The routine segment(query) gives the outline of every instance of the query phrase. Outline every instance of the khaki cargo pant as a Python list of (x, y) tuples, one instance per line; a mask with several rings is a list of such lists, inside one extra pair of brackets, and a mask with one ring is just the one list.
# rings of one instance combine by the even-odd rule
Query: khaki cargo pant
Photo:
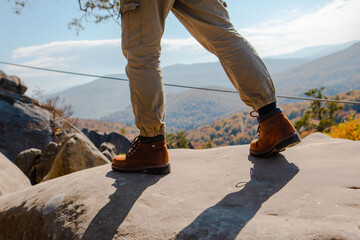
[(164, 29), (165, 20), (170, 9), (197, 41), (209, 51), (218, 57), (227, 75), (239, 93), (243, 102), (256, 110), (268, 104), (276, 101), (274, 85), (266, 67), (253, 48), (234, 28), (230, 22), (228, 13), (222, 0), (121, 0), (122, 42), (123, 52), (128, 61), (126, 72), (130, 82), (131, 99), (135, 118), (135, 124), (140, 130), (140, 135), (150, 137), (164, 134), (165, 126), (164, 122), (165, 114), (165, 98), (159, 58), (161, 50), (160, 44)]

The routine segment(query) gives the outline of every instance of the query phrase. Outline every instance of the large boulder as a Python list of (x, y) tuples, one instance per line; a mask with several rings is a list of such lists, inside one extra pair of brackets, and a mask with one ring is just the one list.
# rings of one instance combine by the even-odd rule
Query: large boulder
[(23, 95), (26, 91), (28, 87), (26, 85), (19, 77), (15, 76), (10, 76), (6, 75), (3, 71), (0, 70), (0, 87), (9, 91), (17, 93)]
[(102, 143), (107, 142), (112, 143), (116, 148), (116, 153), (118, 154), (123, 153), (127, 153), (129, 149), (130, 146), (130, 142), (127, 138), (120, 134), (113, 132), (109, 133), (100, 133), (96, 131), (88, 131), (88, 129), (83, 129), (82, 131), (94, 144), (98, 149)]
[[(0, 196), (3, 196), (7, 194), (19, 191), (31, 186), (30, 181), (17, 166), (8, 159), (1, 153), (0, 154)], [(2, 239), (1, 232), (0, 234), (0, 239)]]
[(335, 239), (360, 240), (360, 190), (359, 168), (360, 142), (332, 138), (321, 134), (313, 134), (298, 145), (270, 158), (260, 159), (249, 156), (249, 145), (235, 146), (202, 150), (173, 149), (169, 151), (172, 167), (172, 173), (168, 175), (124, 174), (112, 171), (110, 165), (106, 165), (78, 172), (43, 183), (26, 190), (0, 198), (0, 239), (170, 239), (229, 239), (280, 240), (291, 239), (295, 240), (314, 239), (320, 240)]
[(42, 152), (42, 153), (35, 165), (36, 173), (36, 183), (40, 183), (43, 179), (49, 172), (56, 157), (60, 149), (61, 145), (54, 142), (50, 142), (45, 148)]
[(35, 100), (19, 94), (10, 92), (1, 88), (0, 89), (0, 152), (4, 154), (9, 159), (13, 161), (18, 154), (22, 151), (31, 148), (43, 149), (52, 139), (51, 134), (50, 122), (51, 116), (50, 112), (40, 107)]
[(67, 136), (64, 140), (58, 153), (55, 158), (51, 168), (48, 174), (44, 178), (44, 180), (48, 180), (81, 170), (105, 164), (110, 163), (110, 162), (94, 145), (87, 137), (81, 134), (78, 133)]
[(0, 71), (0, 79), (4, 79), (2, 78), (6, 77), (5, 71), (4, 73), (1, 69)]
[(23, 151), (17, 155), (14, 162), (18, 167), (29, 179), (32, 185), (34, 185), (42, 181), (44, 177), (48, 174), (51, 168), (55, 158), (60, 149), (60, 145), (54, 142), (50, 142), (43, 151), (34, 148), (28, 149)]
[(105, 142), (101, 144), (99, 148), (99, 151), (111, 161), (112, 161), (112, 160), (116, 155), (116, 148), (113, 144), (108, 142)]
[(17, 167), (30, 179), (31, 184), (36, 184), (36, 170), (35, 165), (39, 159), (41, 155), (41, 150), (33, 148), (31, 148), (23, 151), (17, 155), (14, 162)]

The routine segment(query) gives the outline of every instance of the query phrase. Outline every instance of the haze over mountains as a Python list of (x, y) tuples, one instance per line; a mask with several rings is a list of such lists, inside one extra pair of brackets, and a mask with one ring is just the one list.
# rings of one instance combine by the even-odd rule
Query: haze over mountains
[(316, 46), (304, 48), (294, 52), (286, 54), (284, 54), (276, 56), (271, 56), (268, 58), (279, 58), (277, 59), (295, 58), (311, 60), (317, 59), (345, 49), (349, 47), (358, 42), (359, 41), (350, 41), (352, 42), (341, 43), (343, 44), (330, 45), (326, 45)]
[[(353, 89), (360, 89), (360, 42), (345, 49), (314, 60), (304, 59), (283, 59), (279, 56), (275, 59), (263, 59), (272, 75), (276, 86), (278, 95), (287, 95), (300, 96), (310, 88), (325, 86), (327, 90), (326, 94), (331, 95)], [(57, 94), (62, 97), (73, 106), (76, 116), (83, 118), (92, 118), (132, 123), (132, 111), (130, 107), (130, 101), (128, 83), (103, 79), (99, 79), (86, 84), (68, 89)], [(192, 125), (197, 126), (203, 123), (208, 123), (221, 116), (246, 109), (237, 94), (212, 93), (204, 91), (185, 91), (179, 88), (166, 87), (167, 99), (167, 124), (171, 126), (172, 118), (182, 118), (186, 119), (194, 117)], [(234, 89), (218, 62), (187, 65), (175, 65), (163, 68), (164, 83), (196, 86), (208, 86)], [(324, 48), (319, 47), (313, 52), (321, 55)], [(340, 46), (334, 46), (330, 52), (348, 45), (344, 44)], [(116, 77), (126, 78), (121, 73)], [(190, 126), (180, 126), (186, 128)]]
[(338, 93), (353, 89), (354, 90), (360, 89), (360, 42), (359, 42), (346, 49), (306, 63), (302, 65), (280, 73), (273, 75), (274, 83), (277, 89), (277, 94), (282, 94), (299, 96), (310, 88), (325, 86), (326, 88), (326, 95), (334, 95)]
[[(83, 118), (100, 118), (106, 116), (115, 112), (123, 110), (130, 105), (130, 94), (127, 82), (104, 79), (97, 79), (89, 83), (73, 87), (55, 94), (67, 100), (65, 101), (72, 105), (76, 116)], [(212, 63), (202, 63), (187, 65), (179, 64), (163, 68), (164, 83), (169, 84), (178, 84), (192, 86), (213, 86), (216, 88), (233, 88), (231, 83), (228, 79), (219, 62)], [(307, 60), (297, 59), (263, 59), (268, 67), (269, 71), (274, 74), (302, 64)], [(184, 88), (165, 87), (166, 94), (172, 94), (184, 92)], [(117, 75), (111, 75), (111, 77), (126, 78), (126, 74), (119, 74)], [(237, 102), (240, 97), (236, 97)]]
[[(187, 130), (208, 124), (219, 118), (226, 117), (249, 108), (242, 103), (238, 94), (211, 92), (199, 90), (190, 90), (181, 93), (169, 94), (167, 95), (166, 104), (167, 109), (166, 116), (166, 126)], [(134, 123), (134, 118), (131, 106), (128, 106), (125, 110), (116, 112), (100, 119), (102, 120), (114, 122), (119, 122), (131, 125)]]

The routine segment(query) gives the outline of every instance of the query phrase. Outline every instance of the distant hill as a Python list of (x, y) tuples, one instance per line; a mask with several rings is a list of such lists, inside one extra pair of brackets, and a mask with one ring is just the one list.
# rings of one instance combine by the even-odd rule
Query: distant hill
[[(335, 95), (340, 92), (344, 92), (350, 90), (360, 89), (360, 43), (358, 43), (342, 51), (332, 54), (280, 73), (272, 75), (278, 95), (299, 96), (305, 95), (303, 93), (311, 88), (326, 86), (326, 95)], [(236, 94), (219, 94), (215, 96), (208, 92), (190, 92), (176, 94), (168, 97), (168, 102), (167, 106), (168, 112), (166, 119), (166, 123), (170, 126), (180, 128), (189, 129), (209, 123), (237, 111), (242, 111), (246, 109), (244, 105), (240, 102)], [(117, 121), (130, 124), (133, 120), (131, 109), (102, 118), (108, 121)], [(293, 101), (279, 99), (280, 104), (288, 103)], [(185, 79), (190, 82), (190, 77)]]
[[(128, 83), (126, 82), (104, 79), (97, 79), (92, 82), (77, 86), (55, 94), (52, 96), (59, 96), (65, 99), (67, 103), (71, 104), (74, 111), (74, 116), (76, 117), (97, 119), (101, 117), (126, 108), (130, 102), (130, 97)], [(110, 76), (112, 77), (127, 78), (124, 74), (112, 75)]]
[[(287, 95), (300, 96), (310, 88), (325, 86), (327, 95), (332, 95), (353, 89), (360, 89), (360, 42), (346, 49), (309, 62), (301, 59), (263, 59), (272, 73), (278, 95)], [(111, 121), (119, 121), (123, 123), (133, 122), (132, 111), (130, 107), (130, 101), (128, 83), (110, 80), (99, 79), (89, 83), (57, 93), (73, 106), (76, 117), (98, 119), (102, 118)], [(182, 88), (166, 87), (168, 105), (167, 124), (171, 126), (178, 126), (175, 122), (179, 122), (182, 118), (195, 120), (191, 123), (180, 126), (186, 128), (199, 126), (207, 121), (212, 121), (219, 117), (223, 117), (226, 110), (230, 114), (232, 110), (236, 111), (242, 109), (237, 95), (222, 94), (214, 96), (207, 92), (185, 92)], [(187, 65), (175, 65), (163, 68), (164, 83), (196, 86), (219, 86), (225, 88), (233, 88), (219, 62)], [(198, 112), (194, 112), (193, 105), (197, 105)], [(210, 113), (204, 113), (200, 110), (206, 111), (210, 109)], [(290, 102), (281, 99), (280, 103)], [(116, 75), (121, 77), (125, 75)]]
[(352, 41), (346, 43), (330, 45), (324, 45), (309, 47), (304, 48), (294, 52), (269, 57), (269, 58), (282, 59), (296, 58), (301, 59), (313, 60), (336, 52), (341, 51), (349, 47), (359, 41)]
[(273, 75), (273, 79), (277, 90), (277, 94), (282, 95), (293, 95), (298, 96), (303, 95), (304, 92), (311, 88), (326, 86), (326, 95), (334, 95), (340, 92), (344, 92), (353, 89), (353, 90), (360, 89), (360, 42), (359, 42), (344, 50), (309, 62), (302, 65), (286, 71)]
[[(130, 94), (127, 82), (103, 79), (97, 79), (92, 82), (77, 86), (71, 88), (54, 94), (53, 96), (57, 95), (65, 99), (67, 103), (71, 104), (73, 108), (75, 117), (98, 119), (112, 113), (123, 110), (130, 105)], [(167, 67), (163, 69), (164, 82), (170, 84), (177, 84), (202, 87), (211, 85), (232, 88), (232, 84), (228, 79), (219, 62), (212, 63), (203, 63), (188, 65), (184, 65), (180, 64)], [(303, 64), (306, 60), (296, 59), (263, 59), (268, 67), (270, 72), (275, 73)], [(166, 94), (184, 92), (184, 88), (165, 87)], [(126, 74), (119, 74), (117, 75), (108, 75), (112, 77), (126, 78)]]
[[(191, 90), (183, 92), (171, 94), (167, 95), (166, 104), (167, 109), (166, 116), (166, 125), (169, 127), (175, 127), (181, 129), (192, 129), (212, 122), (217, 119), (228, 116), (237, 112), (249, 109), (242, 102), (237, 94), (210, 92), (199, 90)], [(126, 124), (133, 124), (134, 121), (132, 109), (130, 106), (126, 109), (104, 117), (100, 120), (118, 122)]]
[(275, 59), (277, 58), (264, 58), (263, 60), (267, 68), (271, 74), (272, 75), (288, 70), (306, 63), (308, 60), (297, 58)]
[[(250, 143), (252, 139), (256, 138), (258, 124), (255, 118), (250, 116), (249, 112), (241, 112), (215, 121), (208, 125), (205, 125), (188, 131), (186, 136), (194, 148), (203, 148), (210, 144), (215, 147), (242, 144), (246, 144)], [(299, 102), (297, 103), (287, 104), (279, 106), (293, 123), (300, 119), (303, 111), (309, 108), (311, 102)], [(360, 115), (360, 105), (354, 105), (346, 104), (342, 110), (338, 112), (336, 117), (334, 120), (338, 123), (349, 117), (351, 113), (354, 113)], [(352, 91), (337, 94), (339, 99), (347, 101), (356, 101), (360, 102), (360, 90), (352, 90)]]
[[(210, 116), (200, 119), (198, 114), (193, 114), (193, 116), (185, 110), (175, 109), (183, 104), (182, 100), (177, 104), (173, 105), (172, 100), (177, 100), (176, 95), (174, 98), (170, 98), (169, 102), (171, 103), (168, 109), (168, 115), (166, 120), (167, 124), (167, 132), (177, 132), (185, 129), (175, 128), (170, 126), (187, 126), (187, 137), (193, 147), (198, 148), (205, 148), (210, 143), (214, 147), (249, 143), (252, 139), (256, 138), (257, 130), (257, 120), (249, 115), (249, 109), (245, 107), (243, 112), (240, 110), (233, 114), (222, 113), (224, 114), (218, 117)], [(97, 130), (101, 132), (119, 132), (124, 135), (129, 139), (133, 139), (140, 132), (132, 125), (130, 126), (115, 122), (79, 119), (76, 126), (81, 129), (86, 128), (90, 130)], [(303, 102), (293, 103), (282, 105), (280, 107), (293, 123), (300, 119), (302, 112), (309, 107), (310, 102), (304, 100)], [(351, 113), (360, 114), (360, 105), (354, 105), (346, 104), (342, 110), (338, 112), (335, 121), (338, 123), (348, 118)], [(360, 102), (360, 90), (352, 90), (347, 92), (337, 94), (340, 100)], [(133, 124), (131, 108), (129, 108), (126, 116), (124, 111), (113, 115), (115, 121), (125, 117), (129, 120), (128, 124)], [(201, 107), (193, 106), (188, 106), (189, 109), (194, 109), (194, 113), (198, 111), (202, 112)], [(192, 129), (190, 128), (206, 122), (207, 118), (213, 120), (207, 124), (204, 124)], [(172, 112), (180, 111), (185, 112), (185, 116), (179, 116)], [(196, 93), (189, 91), (192, 96), (199, 96), (200, 90)], [(227, 100), (238, 102), (236, 94), (234, 99)], [(234, 109), (227, 109), (232, 113)], [(189, 96), (185, 93), (184, 99)], [(232, 104), (229, 108), (234, 107)], [(177, 123), (177, 117), (179, 118)], [(196, 120), (198, 117), (200, 120)]]
[[(211, 63), (200, 63), (188, 65), (180, 64), (175, 65), (163, 68), (164, 83), (177, 84), (202, 87), (200, 86), (219, 86), (227, 88), (233, 88), (232, 84), (226, 75), (220, 63), (218, 62)], [(277, 59), (265, 58), (263, 60), (271, 74), (275, 74), (292, 68), (303, 64), (307, 62), (307, 60), (299, 59)], [(184, 91), (184, 89), (170, 87), (166, 87), (166, 93), (174, 93)]]

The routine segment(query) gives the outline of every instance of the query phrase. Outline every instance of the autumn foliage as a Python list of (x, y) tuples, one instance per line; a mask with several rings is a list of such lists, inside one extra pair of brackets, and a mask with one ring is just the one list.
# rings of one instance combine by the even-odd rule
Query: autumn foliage
[[(257, 128), (258, 124), (256, 118), (250, 116), (249, 111), (231, 115), (226, 118), (219, 119), (208, 125), (204, 125), (184, 132), (184, 129), (180, 129), (167, 127), (167, 141), (172, 148), (185, 148), (189, 147), (200, 148), (209, 148), (223, 146), (243, 144), (247, 144), (257, 137)], [(85, 128), (89, 130), (96, 130), (102, 132), (117, 132), (122, 134), (131, 140), (140, 133), (135, 126), (129, 126), (119, 123), (85, 119), (79, 119), (76, 126), (80, 129)], [(352, 136), (359, 136), (359, 127), (359, 118), (354, 115), (352, 119), (344, 122), (338, 126), (342, 133), (334, 126), (329, 134), (333, 137), (339, 137), (351, 139), (356, 139)], [(280, 106), (283, 111), (293, 124), (301, 119), (306, 110), (311, 107), (311, 102), (298, 102), (296, 103), (291, 103)], [(352, 112), (360, 114), (360, 109), (359, 105), (345, 105), (344, 108), (339, 110), (333, 120), (337, 123), (341, 122), (345, 119), (348, 119)], [(360, 101), (360, 90), (354, 90), (347, 92), (338, 94), (336, 99), (352, 101)], [(313, 128), (313, 131), (304, 131), (302, 137), (303, 137), (317, 130)]]
[(360, 140), (360, 115), (354, 118), (354, 114), (351, 114), (350, 119), (343, 122), (333, 127), (332, 128), (329, 134), (331, 137), (338, 138), (343, 138), (353, 140)]

